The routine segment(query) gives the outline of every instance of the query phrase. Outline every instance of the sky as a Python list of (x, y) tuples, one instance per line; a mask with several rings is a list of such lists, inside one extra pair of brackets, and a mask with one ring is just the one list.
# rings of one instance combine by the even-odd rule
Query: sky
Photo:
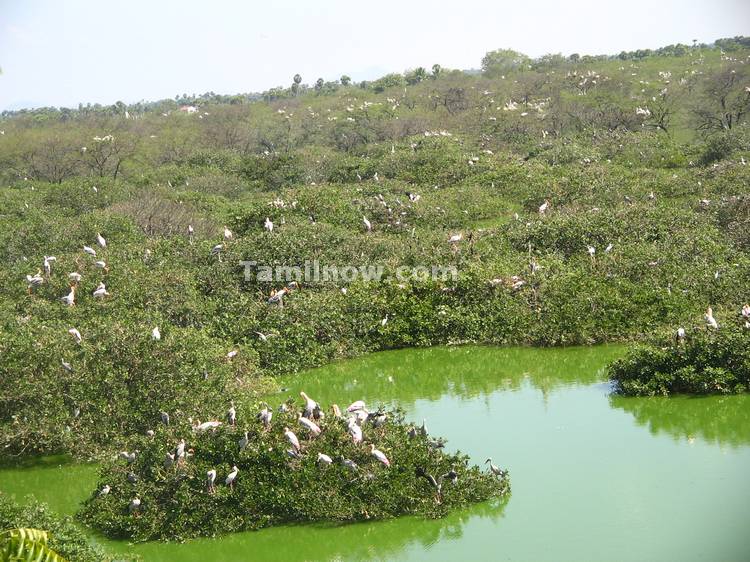
[(354, 0), (213, 0), (198, 2), (191, 0), (0, 0), (0, 110), (44, 106), (77, 107), (79, 102), (111, 104), (119, 100), (128, 103), (210, 91), (225, 94), (260, 91), (291, 83), (293, 74), (300, 73), (305, 83), (314, 83), (318, 76), (330, 81), (348, 73), (354, 80), (373, 79), (386, 73), (438, 63), (447, 68), (478, 68), (485, 52), (508, 47), (536, 57), (546, 53), (615, 54), (623, 50), (654, 48), (674, 43), (709, 42), (721, 37), (750, 34), (750, 0), (532, 0), (528, 1), (454, 0), (381, 0), (366, 2)]

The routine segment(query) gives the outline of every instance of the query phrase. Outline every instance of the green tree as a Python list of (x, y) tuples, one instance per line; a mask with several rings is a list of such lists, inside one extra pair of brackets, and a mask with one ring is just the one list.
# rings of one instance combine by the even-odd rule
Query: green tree
[(347, 75), (342, 75), (340, 79), (340, 82), (342, 86), (348, 86), (351, 82), (351, 78)]
[(431, 77), (436, 80), (440, 74), (442, 70), (442, 69), (441, 65), (436, 63), (432, 67), (432, 73)]
[(481, 63), (483, 73), (489, 77), (496, 77), (514, 70), (518, 70), (529, 64), (531, 60), (527, 55), (510, 49), (499, 49), (497, 50), (488, 52), (483, 58)]
[(406, 73), (405, 78), (407, 84), (412, 85), (416, 84), (422, 81), (427, 78), (427, 72), (424, 67), (419, 67), (411, 71)]
[(299, 94), (300, 90), (300, 86), (302, 79), (301, 75), (298, 73), (294, 75), (293, 79), (293, 83), (291, 87), (292, 93), (296, 96)]
[(404, 82), (404, 78), (401, 74), (397, 73), (390, 73), (374, 81), (371, 85), (373, 90), (379, 93), (384, 91), (385, 89), (398, 86), (403, 86)]

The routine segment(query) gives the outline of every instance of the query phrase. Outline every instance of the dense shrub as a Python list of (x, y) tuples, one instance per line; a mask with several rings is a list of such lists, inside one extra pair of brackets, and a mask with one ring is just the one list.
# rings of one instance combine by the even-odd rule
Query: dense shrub
[(645, 345), (636, 347), (629, 352), (628, 356), (613, 363), (610, 368), (610, 377), (615, 383), (617, 392), (629, 395), (665, 395), (675, 393), (706, 394), (724, 394), (744, 392), (750, 389), (750, 330), (743, 327), (725, 326), (716, 331), (701, 330), (689, 333), (684, 341), (679, 340), (664, 347)]
[[(497, 476), (468, 464), (468, 456), (442, 452), (443, 443), (405, 423), (401, 412), (380, 410), (373, 414), (385, 423), (361, 422), (365, 441), (356, 445), (348, 432), (346, 421), (329, 414), (317, 422), (323, 431), (317, 438), (297, 423), (298, 410), (290, 400), (287, 412), (276, 412), (268, 430), (254, 418), (260, 407), (238, 411), (238, 426), (224, 426), (212, 431), (193, 434), (185, 424), (159, 428), (153, 439), (135, 439), (130, 445), (137, 455), (132, 463), (119, 458), (103, 467), (98, 488), (86, 502), (80, 514), (81, 520), (112, 537), (126, 537), (132, 540), (171, 539), (213, 535), (280, 524), (319, 521), (347, 522), (414, 514), (437, 518), (457, 507), (502, 496), (510, 492), (507, 472)], [(173, 452), (180, 438), (185, 438), (188, 457), (179, 463), (164, 465), (166, 454)], [(288, 452), (292, 447), (283, 433), (286, 426), (296, 433), (301, 443), (301, 453), (292, 457)], [(391, 466), (385, 466), (369, 453), (368, 442), (387, 455)], [(225, 480), (234, 465), (240, 469), (232, 487), (225, 485)], [(216, 470), (215, 491), (208, 488), (207, 473)], [(325, 465), (318, 461), (318, 453), (328, 455), (334, 463)], [(242, 451), (237, 443), (247, 431), (248, 443)], [(132, 498), (141, 499), (138, 509), (129, 508)], [(343, 458), (357, 463), (354, 469), (343, 465)], [(458, 475), (454, 484), (446, 474), (453, 470)], [(431, 484), (426, 475), (432, 475), (440, 489)], [(107, 495), (99, 491), (109, 485)]]

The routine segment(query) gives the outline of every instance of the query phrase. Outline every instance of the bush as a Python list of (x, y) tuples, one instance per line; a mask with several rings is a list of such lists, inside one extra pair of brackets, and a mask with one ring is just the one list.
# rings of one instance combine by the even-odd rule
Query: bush
[(701, 330), (689, 333), (684, 342), (676, 341), (665, 347), (653, 345), (632, 348), (626, 357), (615, 362), (609, 367), (609, 375), (615, 384), (617, 392), (626, 395), (666, 395), (676, 393), (699, 394), (726, 394), (744, 392), (750, 389), (750, 330), (740, 327), (725, 326), (716, 331)]
[[(165, 456), (176, 447), (179, 437), (189, 435), (189, 425), (161, 427), (153, 439), (137, 439), (130, 444), (137, 453), (133, 464), (120, 459), (104, 466), (98, 487), (110, 486), (108, 495), (94, 491), (79, 514), (83, 521), (111, 537), (126, 537), (132, 540), (171, 539), (206, 536), (289, 523), (320, 521), (349, 522), (413, 514), (439, 518), (457, 507), (509, 494), (507, 473), (497, 476), (469, 465), (467, 456), (442, 452), (443, 441), (434, 439), (405, 423), (402, 412), (379, 410), (361, 424), (366, 443), (353, 444), (345, 420), (331, 415), (317, 421), (323, 432), (316, 438), (297, 423), (297, 408), (289, 400), (286, 412), (277, 412), (268, 430), (254, 420), (257, 408), (238, 411), (238, 427), (224, 426), (216, 430), (190, 435), (187, 440), (188, 459), (170, 466), (164, 466)], [(297, 458), (289, 456), (290, 445), (283, 434), (285, 425), (298, 434), (302, 450)], [(372, 456), (366, 444), (372, 443), (387, 455), (391, 466), (385, 466)], [(240, 469), (233, 488), (225, 485), (224, 480), (235, 464)], [(216, 470), (215, 491), (207, 489), (207, 470)], [(318, 462), (318, 453), (329, 455), (334, 464), (323, 465)], [(250, 443), (241, 451), (238, 442), (247, 431)], [(128, 507), (133, 497), (141, 499), (140, 508), (134, 511)], [(344, 467), (343, 458), (356, 462), (357, 468)], [(433, 475), (441, 489), (431, 485), (426, 474)], [(447, 475), (452, 469), (458, 476), (454, 484)]]

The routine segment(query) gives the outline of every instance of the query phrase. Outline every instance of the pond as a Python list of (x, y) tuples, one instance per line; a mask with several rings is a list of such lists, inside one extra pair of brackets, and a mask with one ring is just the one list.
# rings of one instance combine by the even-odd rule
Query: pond
[[(511, 473), (512, 494), (507, 503), (477, 505), (438, 521), (413, 518), (340, 526), (288, 526), (180, 544), (152, 543), (133, 545), (96, 538), (111, 552), (139, 554), (145, 561), (336, 560), (407, 560), (590, 561), (697, 560), (745, 561), (750, 559), (750, 538), (746, 532), (750, 516), (750, 395), (721, 397), (631, 398), (613, 396), (605, 380), (605, 364), (624, 353), (618, 345), (583, 348), (550, 349), (458, 347), (385, 352), (312, 370), (282, 382), (289, 390), (274, 397), (274, 403), (303, 390), (325, 404), (366, 400), (372, 407), (380, 402), (405, 408), (409, 419), (426, 423), (431, 434), (448, 438), (447, 448), (467, 452), (478, 465), (488, 457)], [(61, 513), (72, 513), (96, 483), (96, 466), (64, 465), (51, 459), (32, 468), (7, 469), (0, 472), (0, 490), (20, 497), (31, 492)]]

